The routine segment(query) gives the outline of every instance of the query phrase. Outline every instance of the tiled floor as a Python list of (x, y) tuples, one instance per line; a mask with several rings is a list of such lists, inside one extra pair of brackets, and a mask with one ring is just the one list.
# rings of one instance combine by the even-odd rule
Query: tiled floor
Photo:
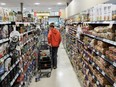
[(32, 81), (32, 82), (29, 87), (81, 87), (74, 71), (73, 70), (72, 66), (64, 49), (62, 43), (59, 48), (58, 55), (58, 68), (55, 70), (53, 70), (50, 78), (41, 78), (40, 81), (36, 82), (35, 81), (34, 77)]

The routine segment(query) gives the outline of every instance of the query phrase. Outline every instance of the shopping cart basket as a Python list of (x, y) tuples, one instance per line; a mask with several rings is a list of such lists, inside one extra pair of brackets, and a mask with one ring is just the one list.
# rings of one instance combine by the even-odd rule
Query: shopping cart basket
[(38, 58), (38, 72), (39, 72), (35, 79), (36, 83), (40, 78), (46, 77), (50, 77), (51, 76), (52, 66), (52, 61), (51, 57), (50, 48), (48, 45), (47, 41), (41, 41), (39, 49)]

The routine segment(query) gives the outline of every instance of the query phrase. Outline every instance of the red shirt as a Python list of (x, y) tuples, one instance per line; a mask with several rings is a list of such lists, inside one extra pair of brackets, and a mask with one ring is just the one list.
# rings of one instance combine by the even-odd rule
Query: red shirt
[(57, 29), (53, 28), (54, 29), (50, 29), (48, 35), (48, 43), (51, 44), (52, 47), (59, 47), (61, 40), (61, 35), (59, 31)]

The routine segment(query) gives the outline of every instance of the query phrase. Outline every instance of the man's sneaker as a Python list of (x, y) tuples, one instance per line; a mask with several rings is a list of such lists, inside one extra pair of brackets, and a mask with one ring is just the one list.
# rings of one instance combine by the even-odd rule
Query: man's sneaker
[(54, 69), (57, 69), (57, 67), (54, 67)]

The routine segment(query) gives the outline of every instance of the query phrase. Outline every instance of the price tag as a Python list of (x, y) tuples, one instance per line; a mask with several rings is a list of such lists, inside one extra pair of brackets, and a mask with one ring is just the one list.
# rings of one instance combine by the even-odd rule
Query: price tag
[(96, 84), (99, 85), (99, 83), (100, 82), (96, 81)]
[(7, 73), (5, 73), (1, 78), (2, 81), (6, 76)]
[(103, 39), (104, 42), (106, 42), (106, 39)]
[(0, 40), (0, 43), (2, 43), (2, 40)]
[(84, 66), (85, 68), (85, 63)]
[(89, 56), (88, 59), (89, 61)]
[(96, 64), (93, 62), (92, 65), (93, 66)]
[(5, 60), (7, 57), (8, 56), (4, 56), (3, 59)]
[(116, 46), (116, 42), (112, 43)]
[(93, 80), (95, 77), (96, 76), (92, 76)]
[(105, 56), (103, 55), (100, 56), (103, 58), (105, 58)]
[(93, 49), (93, 52), (95, 52), (95, 49)]
[(103, 71), (102, 70), (102, 75), (105, 76), (105, 72)]
[(109, 28), (113, 28), (112, 27), (114, 23), (114, 21), (113, 21), (111, 22), (110, 23)]
[(9, 54), (7, 54), (7, 57), (9, 57)]
[(99, 70), (99, 67), (96, 68)]
[(96, 52), (96, 54), (99, 54), (99, 52)]
[(116, 62), (113, 62), (113, 64), (116, 68)]
[(87, 81), (87, 85), (88, 84), (91, 82)]
[(14, 65), (13, 65), (10, 70), (11, 71), (13, 69)]
[(116, 83), (114, 83), (113, 86), (116, 87)]
[(86, 46), (89, 48), (90, 48), (90, 46)]
[(113, 44), (113, 41), (110, 41), (109, 39), (109, 43)]
[(4, 39), (1, 41), (4, 42), (6, 40)]

